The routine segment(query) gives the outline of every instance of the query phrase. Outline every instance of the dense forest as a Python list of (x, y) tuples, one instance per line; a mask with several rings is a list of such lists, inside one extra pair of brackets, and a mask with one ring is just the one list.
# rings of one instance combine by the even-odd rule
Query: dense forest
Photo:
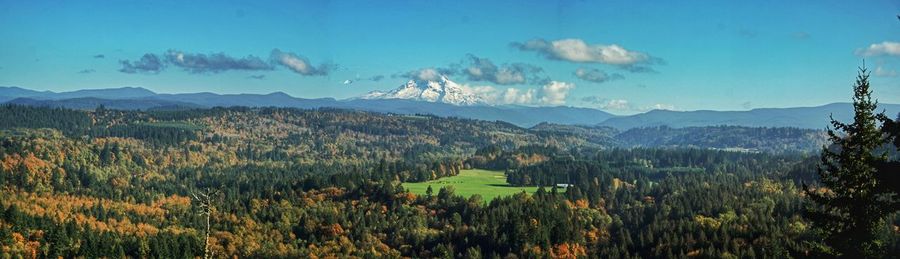
[(825, 131), (794, 128), (760, 128), (731, 126), (672, 128), (665, 126), (655, 127), (630, 129), (617, 135), (616, 138), (626, 145), (642, 147), (691, 147), (725, 149), (729, 149), (737, 151), (768, 152), (777, 153), (803, 151), (813, 153), (819, 152), (822, 146), (826, 144)]
[(580, 136), (590, 141), (608, 146), (613, 146), (626, 148), (639, 147), (664, 148), (680, 148), (689, 147), (707, 149), (718, 149), (745, 152), (795, 153), (799, 152), (817, 153), (826, 142), (826, 132), (822, 130), (817, 130), (782, 127), (773, 128), (767, 127), (715, 126), (675, 128), (664, 126), (637, 128), (620, 131), (614, 128), (599, 126), (560, 125), (556, 124), (543, 123), (530, 128), (533, 132), (559, 134)]
[[(684, 130), (656, 128), (620, 132), (607, 128), (543, 124), (527, 130), (507, 123), (421, 115), (411, 116), (328, 109), (244, 108), (240, 107), (171, 111), (71, 110), (8, 105), (0, 108), (0, 255), (4, 258), (84, 257), (187, 258), (204, 257), (279, 257), (552, 258), (781, 258), (818, 256), (825, 239), (803, 215), (805, 204), (804, 184), (815, 182), (819, 156), (798, 142), (813, 139), (817, 132), (796, 129), (720, 127)], [(479, 196), (463, 197), (444, 187), (420, 196), (404, 190), (402, 182), (418, 182), (454, 175), (467, 168), (505, 170), (509, 185), (543, 187), (534, 193), (521, 193), (488, 201)], [(882, 227), (887, 251), (900, 251), (900, 216), (894, 213)], [(768, 143), (758, 142), (768, 136), (782, 136)], [(652, 134), (664, 140), (646, 140)]]

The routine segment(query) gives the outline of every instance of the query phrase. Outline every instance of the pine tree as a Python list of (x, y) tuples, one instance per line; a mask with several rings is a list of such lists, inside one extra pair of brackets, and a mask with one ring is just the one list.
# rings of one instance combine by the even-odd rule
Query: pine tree
[(833, 129), (828, 129), (828, 135), (832, 145), (823, 149), (821, 163), (817, 168), (822, 189), (817, 189), (805, 187), (806, 193), (814, 203), (807, 211), (806, 215), (825, 236), (825, 243), (833, 248), (841, 256), (852, 258), (877, 257), (880, 245), (876, 233), (886, 217), (891, 211), (883, 205), (884, 193), (878, 191), (880, 184), (876, 177), (876, 165), (886, 160), (885, 154), (876, 154), (876, 150), (883, 142), (882, 133), (878, 126), (877, 116), (875, 112), (877, 101), (872, 100), (867, 71), (864, 67), (859, 70), (854, 88), (853, 105), (855, 114), (853, 122), (848, 124), (832, 119)]
[[(894, 211), (900, 211), (900, 159), (894, 156), (893, 160), (888, 161), (878, 166), (878, 173), (876, 177), (884, 184), (883, 191), (893, 193), (893, 198), (892, 203), (888, 206), (892, 206)], [(879, 114), (879, 120), (883, 122), (882, 131), (886, 137), (886, 141), (889, 145), (892, 144), (896, 151), (900, 151), (900, 113), (897, 118), (893, 120), (883, 114)]]

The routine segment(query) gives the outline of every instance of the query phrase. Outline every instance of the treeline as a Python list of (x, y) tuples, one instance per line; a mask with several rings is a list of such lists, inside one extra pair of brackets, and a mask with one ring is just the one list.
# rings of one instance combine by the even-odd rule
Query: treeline
[(769, 127), (715, 126), (675, 128), (665, 126), (648, 127), (627, 129), (623, 132), (613, 128), (598, 126), (556, 125), (558, 124), (541, 123), (529, 129), (538, 134), (556, 134), (562, 136), (574, 137), (604, 146), (630, 148), (636, 147), (655, 148), (684, 148), (689, 147), (707, 149), (717, 149), (735, 151), (750, 152), (791, 153), (805, 153), (816, 154), (826, 141), (826, 131), (785, 127), (767, 128)]
[(114, 120), (108, 121), (111, 114), (122, 115), (131, 113), (115, 111), (109, 111), (102, 107), (92, 113), (61, 108), (35, 107), (7, 104), (0, 106), (0, 129), (27, 128), (50, 128), (59, 130), (64, 134), (71, 137), (87, 136), (92, 137), (120, 137), (141, 139), (156, 144), (173, 145), (198, 138), (198, 133), (196, 129), (175, 126), (157, 125), (142, 123), (122, 123)]
[(826, 140), (825, 131), (784, 127), (775, 128), (759, 127), (724, 126), (673, 128), (665, 126), (658, 127), (636, 128), (619, 133), (614, 137), (627, 147), (686, 147), (728, 149), (739, 151), (768, 152), (798, 152), (817, 153)]
[(502, 147), (497, 145), (490, 145), (477, 150), (472, 156), (465, 161), (466, 168), (478, 168), (503, 171), (522, 167), (543, 162), (548, 160), (552, 157), (559, 156), (566, 152), (555, 147), (532, 145), (518, 147), (511, 150), (506, 150)]
[(71, 136), (85, 134), (93, 125), (91, 117), (85, 112), (59, 108), (50, 108), (23, 106), (18, 105), (6, 104), (0, 106), (0, 129), (23, 128), (50, 128), (57, 129)]
[[(196, 233), (180, 233), (164, 232), (147, 236), (130, 235), (108, 231), (104, 231), (79, 224), (75, 219), (62, 222), (47, 216), (37, 217), (24, 212), (16, 205), (9, 205), (0, 212), (0, 216), (7, 225), (0, 227), (0, 245), (3, 249), (2, 254), (8, 258), (12, 255), (23, 255), (30, 258), (59, 258), (76, 257), (91, 258), (114, 257), (191, 258), (203, 253), (203, 244)], [(98, 221), (108, 221), (109, 217), (102, 207), (98, 207), (92, 215), (96, 215)]]
[(116, 125), (106, 128), (95, 127), (90, 132), (91, 137), (112, 137), (133, 138), (147, 141), (154, 144), (171, 145), (199, 139), (199, 134), (196, 129), (173, 126), (166, 126), (142, 124), (133, 125)]

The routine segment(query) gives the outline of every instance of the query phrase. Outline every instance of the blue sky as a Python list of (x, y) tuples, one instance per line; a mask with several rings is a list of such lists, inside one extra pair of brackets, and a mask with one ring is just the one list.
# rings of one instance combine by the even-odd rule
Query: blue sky
[[(900, 103), (900, 9), (899, 1), (415, 1), (240, 1), (0, 1), (0, 85), (52, 91), (137, 86), (165, 93), (199, 92), (236, 93), (265, 93), (280, 91), (299, 97), (312, 98), (323, 97), (350, 98), (375, 90), (393, 89), (406, 81), (410, 72), (429, 68), (446, 73), (453, 80), (495, 96), (533, 92), (534, 96), (518, 104), (531, 105), (565, 105), (601, 108), (621, 115), (657, 108), (684, 110), (742, 110), (761, 107), (815, 106), (827, 103), (849, 101), (855, 70), (864, 57), (872, 73), (873, 93), (881, 102)], [(145, 53), (156, 57), (163, 68), (154, 70), (140, 64)], [(474, 75), (469, 68), (485, 69), (495, 67)], [(554, 81), (565, 83), (565, 87), (550, 87)], [(190, 60), (208, 62), (199, 68)]]

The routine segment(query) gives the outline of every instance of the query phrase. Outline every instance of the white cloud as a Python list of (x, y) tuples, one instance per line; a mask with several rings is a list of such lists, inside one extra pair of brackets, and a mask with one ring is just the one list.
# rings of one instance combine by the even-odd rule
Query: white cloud
[(501, 84), (508, 84), (521, 83), (525, 82), (525, 78), (522, 74), (512, 70), (504, 69), (499, 71), (496, 75), (496, 83)]
[(495, 103), (499, 96), (497, 89), (491, 86), (471, 86), (460, 84), (463, 89), (472, 93), (480, 97), (484, 100), (489, 103)]
[(528, 89), (523, 91), (519, 89), (515, 88), (507, 88), (502, 95), (501, 104), (516, 104), (525, 105), (534, 104), (535, 96), (535, 89)]
[(473, 81), (487, 81), (502, 85), (521, 84), (525, 83), (538, 84), (544, 83), (546, 80), (539, 76), (543, 69), (533, 65), (523, 63), (519, 63), (495, 65), (492, 61), (486, 58), (481, 58), (469, 53), (466, 60), (458, 64), (450, 65), (453, 66), (466, 66), (458, 72), (462, 74), (466, 75), (468, 80)]
[(391, 77), (398, 78), (406, 78), (414, 80), (429, 81), (437, 81), (443, 76), (447, 76), (453, 74), (449, 70), (441, 68), (423, 68), (393, 75)]
[(881, 77), (896, 77), (898, 74), (896, 70), (891, 69), (887, 69), (880, 65), (876, 67), (877, 68), (873, 71), (873, 75)]
[(868, 47), (863, 49), (858, 49), (855, 54), (868, 57), (873, 56), (900, 56), (900, 42), (896, 42), (884, 41), (885, 42), (872, 44)]
[(436, 81), (440, 79), (441, 73), (440, 73), (436, 70), (432, 68), (427, 68), (425, 69), (419, 70), (417, 74), (415, 75), (417, 79), (421, 80), (430, 81)]
[(467, 54), (466, 58), (457, 63), (451, 63), (445, 66), (429, 67), (395, 74), (391, 77), (398, 78), (405, 78), (428, 81), (437, 80), (441, 75), (449, 77), (461, 76), (472, 82), (490, 82), (499, 85), (514, 85), (523, 84), (542, 85), (551, 80), (543, 76), (543, 68), (534, 65), (523, 63), (508, 63), (496, 64), (488, 58), (482, 58), (471, 54)]
[(609, 100), (599, 106), (603, 109), (616, 110), (633, 110), (634, 108), (627, 100), (619, 99), (612, 99), (614, 100)]
[(624, 99), (610, 99), (597, 96), (589, 96), (581, 98), (582, 102), (591, 104), (598, 108), (605, 110), (617, 111), (630, 113), (633, 112), (644, 112), (652, 110), (676, 110), (675, 105), (658, 103), (653, 105), (645, 106), (640, 106)]
[(553, 41), (547, 41), (543, 39), (536, 39), (521, 43), (513, 43), (512, 45), (520, 50), (535, 51), (549, 58), (574, 62), (587, 63), (600, 63), (616, 65), (630, 65), (652, 61), (650, 56), (644, 53), (628, 50), (616, 44), (609, 45), (595, 44), (588, 44), (582, 40), (573, 38)]
[(472, 87), (464, 85), (459, 85), (469, 91), (470, 91), (484, 100), (488, 103), (494, 105), (504, 105), (509, 104), (526, 105), (530, 105), (534, 104), (535, 94), (535, 89), (522, 90), (515, 88), (508, 88), (502, 91), (491, 86), (476, 86)]
[(505, 105), (509, 104), (522, 105), (564, 105), (571, 89), (575, 88), (574, 84), (556, 81), (552, 81), (539, 89), (531, 88), (524, 89), (514, 88), (498, 89), (491, 86), (477, 86), (459, 85), (480, 97), (488, 103), (496, 105)]
[(657, 104), (650, 106), (648, 110), (675, 110), (675, 106), (670, 104)]
[(334, 68), (329, 65), (322, 64), (317, 67), (313, 66), (305, 57), (289, 52), (283, 52), (278, 49), (274, 49), (271, 53), (271, 58), (274, 62), (286, 67), (291, 70), (301, 75), (316, 76), (326, 75)]
[(583, 80), (599, 83), (607, 82), (607, 81), (623, 79), (625, 78), (622, 75), (617, 73), (609, 74), (604, 71), (598, 69), (592, 68), (578, 68), (574, 73), (575, 76)]
[(564, 82), (556, 81), (551, 81), (551, 82), (543, 86), (541, 91), (542, 95), (540, 99), (542, 104), (551, 105), (561, 105), (565, 104), (565, 100), (570, 90), (575, 88), (574, 84)]

